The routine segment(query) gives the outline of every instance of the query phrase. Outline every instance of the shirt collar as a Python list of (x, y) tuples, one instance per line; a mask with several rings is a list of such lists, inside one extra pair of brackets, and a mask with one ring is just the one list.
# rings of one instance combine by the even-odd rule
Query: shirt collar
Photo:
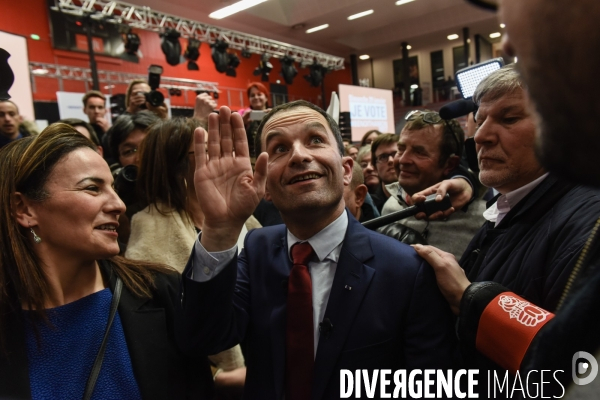
[(548, 176), (548, 172), (533, 181), (519, 188), (504, 195), (500, 195), (494, 203), (485, 211), (483, 215), (486, 220), (493, 222), (498, 225), (503, 217), (513, 208)]
[(517, 204), (520, 201), (526, 196), (545, 179), (549, 175), (546, 173), (541, 176), (533, 181), (515, 190), (510, 192), (505, 195), (500, 196), (499, 201), (505, 196), (507, 202), (510, 209), (514, 208)]
[[(337, 263), (341, 248), (340, 244), (343, 242), (348, 225), (348, 219), (347, 212), (344, 210), (338, 218), (312, 237), (307, 240), (315, 252), (320, 262), (328, 259)], [(295, 237), (288, 229), (287, 232), (288, 254), (291, 261), (291, 247), (298, 242), (305, 242)]]

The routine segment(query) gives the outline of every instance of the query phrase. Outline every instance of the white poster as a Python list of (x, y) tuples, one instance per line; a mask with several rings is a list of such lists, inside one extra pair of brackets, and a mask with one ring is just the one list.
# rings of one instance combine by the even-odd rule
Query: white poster
[(15, 79), (13, 84), (8, 93), (12, 97), (9, 99), (18, 106), (20, 115), (26, 119), (31, 121), (35, 121), (30, 75), (27, 42), (25, 37), (0, 31), (0, 47), (7, 51), (11, 55), (7, 61), (13, 72)]

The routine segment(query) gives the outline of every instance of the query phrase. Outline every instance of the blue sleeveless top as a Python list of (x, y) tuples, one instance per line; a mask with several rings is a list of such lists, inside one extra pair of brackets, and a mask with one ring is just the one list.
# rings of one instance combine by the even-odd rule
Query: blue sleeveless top
[[(72, 399), (80, 400), (83, 396), (86, 383), (102, 341), (108, 320), (113, 293), (107, 288), (71, 303), (55, 308), (46, 310), (51, 326), (42, 321), (38, 326), (41, 342), (39, 348), (34, 329), (30, 323), (26, 323), (26, 335), (30, 382), (32, 399)], [(103, 362), (93, 394), (92, 399), (141, 399), (139, 389), (134, 375), (121, 321), (117, 311), (108, 338)], [(30, 321), (29, 312), (24, 310), (26, 321)]]

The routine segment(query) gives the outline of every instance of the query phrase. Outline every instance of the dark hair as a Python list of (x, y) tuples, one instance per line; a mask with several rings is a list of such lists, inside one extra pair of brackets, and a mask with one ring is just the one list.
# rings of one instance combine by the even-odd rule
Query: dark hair
[(181, 213), (184, 211), (190, 214), (187, 201), (187, 188), (186, 177), (189, 172), (189, 148), (193, 141), (194, 130), (199, 126), (199, 122), (193, 119), (179, 118), (168, 120), (161, 120), (152, 126), (141, 146), (137, 182), (138, 197), (142, 202), (142, 208), (152, 204), (159, 212), (164, 213), (157, 205), (161, 203)]
[[(439, 123), (434, 125), (428, 123), (423, 120), (424, 113), (434, 112), (429, 110), (422, 110), (422, 113), (416, 113), (412, 119), (406, 123), (403, 130), (412, 131), (424, 129), (428, 127), (435, 129), (436, 127), (440, 127), (442, 134), (442, 140), (440, 144), (440, 151), (439, 166), (443, 167), (452, 154), (453, 155), (461, 156), (464, 149), (456, 147), (463, 144), (465, 135), (463, 130), (458, 121), (454, 119), (446, 120), (447, 127), (443, 120)], [(458, 143), (454, 136), (455, 134), (458, 139)]]
[(366, 141), (369, 136), (373, 133), (376, 133), (378, 136), (382, 134), (380, 131), (376, 130), (368, 130), (363, 136), (360, 143), (360, 147), (367, 145)]
[(387, 133), (389, 134), (380, 134), (371, 144), (371, 152), (372, 158), (371, 162), (375, 169), (376, 169), (377, 160), (375, 155), (377, 150), (379, 146), (383, 146), (391, 144), (396, 144), (398, 141), (398, 135)]
[[(73, 151), (82, 148), (89, 148), (93, 150), (92, 143), (69, 125), (56, 123), (49, 126), (38, 136), (16, 140), (0, 149), (0, 171), (11, 171), (0, 175), (0, 203), (2, 207), (0, 214), (0, 288), (0, 347), (4, 345), (8, 314), (19, 311), (23, 306), (35, 313), (34, 318), (39, 321), (43, 320), (47, 321), (44, 309), (50, 289), (44, 272), (32, 246), (27, 229), (18, 223), (13, 213), (14, 195), (17, 191), (33, 201), (42, 202), (50, 195), (45, 188), (49, 177), (58, 162)], [(168, 271), (166, 267), (131, 261), (118, 257), (112, 257), (113, 271), (122, 279), (125, 286), (132, 292), (141, 297), (150, 297), (153, 284), (153, 273), (161, 271)]]
[(124, 114), (118, 117), (112, 127), (107, 132), (109, 139), (109, 147), (112, 156), (118, 159), (118, 148), (120, 144), (126, 140), (133, 130), (138, 129), (144, 131), (161, 119), (149, 110), (143, 110), (134, 114)]
[(82, 99), (82, 100), (84, 107), (87, 107), (87, 102), (89, 98), (95, 97), (100, 98), (105, 102), (106, 102), (106, 98), (104, 94), (99, 91), (93, 90), (91, 90), (86, 93)]
[(260, 153), (259, 149), (262, 149), (261, 144), (262, 131), (267, 121), (271, 119), (276, 113), (299, 107), (307, 107), (321, 114), (327, 121), (337, 143), (339, 152), (341, 156), (344, 156), (344, 145), (339, 127), (333, 118), (319, 107), (311, 103), (304, 100), (298, 100), (274, 107), (262, 120), (258, 128), (255, 138), (255, 150), (259, 155)]
[(14, 107), (15, 105), (16, 111), (17, 109), (17, 114), (19, 114), (19, 109), (16, 103), (8, 99), (0, 99), (0, 103), (11, 103)]
[(60, 123), (64, 123), (73, 127), (81, 126), (87, 129), (90, 134), (90, 139), (96, 147), (100, 146), (100, 142), (98, 138), (92, 125), (85, 121), (77, 118), (68, 118), (57, 121)]

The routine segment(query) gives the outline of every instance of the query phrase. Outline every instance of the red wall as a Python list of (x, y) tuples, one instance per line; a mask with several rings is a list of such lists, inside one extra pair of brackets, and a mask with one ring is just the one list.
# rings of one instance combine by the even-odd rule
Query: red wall
[[(96, 56), (98, 70), (113, 70), (147, 75), (147, 65), (156, 64), (164, 66), (163, 76), (217, 82), (222, 93), (218, 101), (219, 105), (230, 105), (235, 109), (239, 107), (239, 91), (230, 90), (232, 104), (228, 104), (227, 93), (228, 88), (245, 90), (247, 84), (258, 79), (252, 73), (258, 64), (260, 56), (254, 53), (251, 59), (242, 58), (238, 52), (241, 62), (237, 70), (237, 77), (233, 78), (217, 72), (212, 61), (209, 44), (202, 43), (198, 64), (201, 71), (188, 71), (185, 63), (175, 66), (168, 65), (160, 48), (160, 39), (157, 33), (146, 31), (133, 31), (140, 36), (141, 43), (140, 50), (143, 56), (139, 64), (109, 57)], [(29, 59), (32, 61), (89, 68), (89, 62), (86, 54), (82, 53), (52, 49), (48, 12), (45, 0), (29, 0), (25, 2), (5, 2), (0, 13), (0, 30), (27, 37)], [(292, 85), (287, 85), (289, 95), (291, 99), (302, 98), (319, 103), (321, 88), (312, 88), (303, 77), (309, 73), (308, 68), (302, 69), (297, 64), (298, 73)], [(58, 80), (51, 78), (35, 77), (34, 101), (56, 101), (56, 91), (60, 90)], [(351, 84), (351, 72), (348, 64), (345, 69), (327, 74), (325, 78), (325, 90), (328, 104), (331, 91), (337, 91), (338, 83)], [(66, 91), (85, 92), (85, 83), (65, 80), (62, 90)], [(193, 106), (193, 94), (189, 91), (187, 105), (183, 96), (171, 98), (174, 106)], [(273, 68), (269, 83), (275, 83), (278, 78), (284, 82), (279, 74), (280, 66), (278, 59), (272, 59)], [(112, 93), (124, 93), (127, 87), (127, 81), (112, 89)], [(40, 36), (40, 40), (33, 40), (29, 37), (32, 33)], [(183, 50), (187, 45), (187, 40), (180, 39)], [(101, 91), (108, 93), (108, 89), (104, 89), (101, 82)]]

